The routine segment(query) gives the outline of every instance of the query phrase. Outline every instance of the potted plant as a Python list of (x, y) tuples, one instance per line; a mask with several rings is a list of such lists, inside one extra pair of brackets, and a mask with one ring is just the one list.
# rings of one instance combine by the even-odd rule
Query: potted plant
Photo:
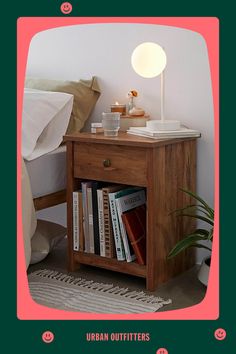
[[(174, 257), (183, 251), (190, 247), (203, 248), (211, 251), (211, 247), (208, 247), (206, 244), (201, 243), (201, 241), (208, 241), (211, 246), (213, 238), (214, 220), (214, 210), (201, 198), (197, 195), (192, 192), (187, 190), (180, 189), (185, 193), (195, 199), (196, 203), (188, 205), (182, 209), (178, 209), (174, 211), (178, 216), (195, 218), (204, 222), (209, 226), (205, 228), (198, 228), (192, 233), (187, 235), (175, 245), (169, 253), (167, 258), (169, 259)], [(204, 285), (207, 285), (210, 265), (211, 257), (206, 257), (203, 261), (199, 271), (198, 278)]]

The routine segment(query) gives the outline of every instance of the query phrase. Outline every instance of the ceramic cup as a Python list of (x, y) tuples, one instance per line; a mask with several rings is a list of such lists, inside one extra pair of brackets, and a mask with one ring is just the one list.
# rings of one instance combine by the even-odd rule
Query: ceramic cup
[(120, 126), (120, 113), (118, 112), (111, 112), (107, 113), (103, 112), (102, 115), (102, 126), (104, 130), (104, 136), (111, 137), (117, 136)]

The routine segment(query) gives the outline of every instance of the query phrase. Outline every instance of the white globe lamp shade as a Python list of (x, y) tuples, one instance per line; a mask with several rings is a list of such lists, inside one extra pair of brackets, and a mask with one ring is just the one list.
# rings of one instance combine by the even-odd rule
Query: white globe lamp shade
[(146, 42), (137, 46), (134, 50), (132, 54), (131, 61), (132, 66), (135, 72), (142, 77), (147, 78), (153, 78), (161, 74), (165, 68), (167, 61), (166, 54), (162, 47), (156, 43), (150, 42)]

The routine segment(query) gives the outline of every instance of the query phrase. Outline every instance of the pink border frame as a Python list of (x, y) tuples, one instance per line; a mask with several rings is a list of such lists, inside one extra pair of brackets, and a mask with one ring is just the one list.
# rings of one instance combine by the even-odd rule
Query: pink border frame
[[(58, 17), (47, 18), (39, 17), (31, 17), (25, 18), (23, 17), (18, 19), (17, 24), (17, 315), (18, 319), (27, 320), (121, 320), (188, 320), (186, 319), (198, 320), (217, 319), (219, 315), (219, 103), (219, 22), (218, 18), (212, 17), (133, 17), (100, 17), (96, 18)], [(21, 123), (23, 91), (25, 74), (29, 45), (33, 36), (37, 33), (52, 28), (71, 25), (86, 24), (94, 24), (96, 23), (131, 23), (164, 25), (178, 27), (198, 32), (205, 40), (207, 46), (210, 66), (214, 107), (214, 115), (215, 129), (214, 133), (215, 141), (215, 224), (213, 248), (208, 288), (205, 297), (202, 302), (194, 306), (182, 309), (163, 312), (129, 315), (92, 314), (86, 313), (70, 312), (48, 308), (35, 303), (30, 296), (27, 279), (25, 263), (22, 228), (21, 203)]]

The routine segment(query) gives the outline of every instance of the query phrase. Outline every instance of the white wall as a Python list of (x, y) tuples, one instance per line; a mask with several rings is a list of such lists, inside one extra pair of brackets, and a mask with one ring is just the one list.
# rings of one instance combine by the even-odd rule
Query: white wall
[[(165, 26), (138, 24), (94, 24), (63, 27), (41, 32), (34, 37), (31, 43), (27, 66), (27, 76), (57, 79), (76, 80), (83, 78), (87, 79), (94, 75), (98, 77), (102, 94), (91, 117), (86, 126), (88, 130), (92, 121), (100, 121), (102, 112), (108, 110), (111, 104), (117, 101), (121, 103), (127, 102), (127, 92), (131, 89), (136, 89), (140, 94), (135, 104), (143, 107), (154, 118), (158, 118), (160, 114), (160, 81), (159, 77), (152, 79), (145, 79), (138, 76), (132, 69), (130, 60), (133, 49), (139, 44), (145, 41), (151, 41), (159, 43), (165, 49), (167, 56), (167, 66), (165, 72), (166, 85), (165, 104), (166, 118), (179, 120), (183, 123), (202, 132), (202, 137), (198, 143), (198, 159), (197, 190), (200, 195), (213, 205), (214, 197), (214, 139), (213, 132), (214, 128), (211, 84), (207, 49), (204, 39), (197, 33), (187, 30)], [(47, 215), (48, 211), (44, 211), (41, 215)], [(57, 220), (60, 211), (55, 213)], [(204, 254), (200, 253), (199, 261)], [(61, 209), (63, 214), (65, 209)]]

